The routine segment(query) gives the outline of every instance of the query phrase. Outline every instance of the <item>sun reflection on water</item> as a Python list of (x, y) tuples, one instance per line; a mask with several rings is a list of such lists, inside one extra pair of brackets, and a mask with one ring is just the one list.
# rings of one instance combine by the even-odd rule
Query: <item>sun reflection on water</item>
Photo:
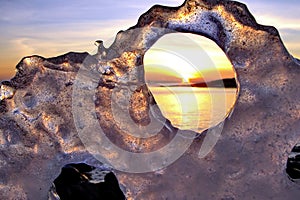
[(236, 98), (236, 88), (207, 88), (185, 87), (153, 87), (149, 86), (151, 91), (164, 116), (171, 121), (174, 126), (183, 129), (187, 129), (196, 131), (200, 132), (213, 126), (224, 120), (224, 119), (230, 111), (234, 105)]

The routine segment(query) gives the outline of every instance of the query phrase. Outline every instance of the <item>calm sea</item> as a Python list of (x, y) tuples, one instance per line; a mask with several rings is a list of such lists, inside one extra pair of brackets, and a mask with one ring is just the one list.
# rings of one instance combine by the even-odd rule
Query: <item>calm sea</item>
[(187, 129), (196, 131), (200, 132), (203, 130), (218, 124), (219, 122), (223, 121), (228, 112), (229, 113), (235, 102), (237, 90), (234, 88), (207, 88), (185, 87), (149, 87), (155, 97), (156, 101), (165, 117), (169, 119), (175, 127), (182, 129)]

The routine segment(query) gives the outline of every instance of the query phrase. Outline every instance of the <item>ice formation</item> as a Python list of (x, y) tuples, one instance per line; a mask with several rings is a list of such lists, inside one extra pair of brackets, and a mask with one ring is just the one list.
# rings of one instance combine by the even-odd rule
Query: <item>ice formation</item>
[[(99, 164), (87, 150), (77, 132), (78, 128), (83, 130), (91, 123), (82, 112), (81, 121), (73, 121), (74, 88), (79, 86), (81, 93), (94, 92), (93, 100), (95, 110), (94, 119), (98, 120), (107, 137), (122, 149), (136, 153), (146, 153), (161, 149), (179, 134), (195, 134), (177, 130), (161, 114), (150, 91), (144, 81), (143, 55), (161, 36), (175, 31), (206, 36), (216, 42), (225, 53), (235, 68), (239, 85), (239, 95), (233, 114), (225, 120), (223, 132), (213, 149), (203, 159), (198, 157), (199, 148), (208, 132), (197, 137), (183, 155), (171, 165), (159, 171), (139, 174), (116, 171), (117, 178), (126, 188), (126, 195), (130, 199), (297, 199), (300, 194), (299, 187), (288, 179), (285, 171), (287, 159), (293, 147), (298, 142), (300, 126), (300, 90), (300, 70), (299, 61), (290, 55), (281, 41), (278, 31), (274, 27), (258, 25), (244, 4), (232, 1), (204, 0), (188, 0), (181, 6), (173, 8), (156, 5), (140, 17), (136, 26), (118, 33), (114, 43), (107, 49), (98, 41), (98, 52), (95, 56), (84, 53), (70, 53), (58, 57), (46, 59), (38, 56), (26, 57), (17, 66), (16, 76), (8, 82), (3, 82), (1, 87), (0, 118), (0, 199), (47, 199), (49, 189), (63, 166), (69, 163), (83, 162), (95, 166)], [(161, 131), (156, 134), (143, 132), (143, 126), (150, 124)], [(114, 115), (111, 109), (112, 103), (119, 105), (119, 116)], [(95, 72), (87, 76), (83, 76), (76, 82), (79, 69), (84, 73)], [(76, 101), (84, 106), (86, 102), (92, 102), (90, 97)], [(116, 95), (116, 102), (111, 102), (112, 95)], [(110, 157), (116, 156), (107, 148)], [(130, 119), (138, 126), (133, 128)], [(96, 138), (96, 133), (90, 129), (91, 134)], [(136, 137), (145, 134), (147, 138)], [(99, 80), (94, 83), (89, 80)]]

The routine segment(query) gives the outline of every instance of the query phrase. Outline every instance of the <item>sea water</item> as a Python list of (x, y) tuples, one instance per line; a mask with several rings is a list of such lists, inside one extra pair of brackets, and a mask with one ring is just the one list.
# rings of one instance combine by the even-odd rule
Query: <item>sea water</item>
[(236, 100), (237, 92), (237, 88), (211, 88), (189, 87), (149, 87), (155, 99), (163, 114), (166, 118), (170, 120), (173, 126), (183, 129), (192, 130), (200, 132), (211, 127), (216, 125), (224, 120), (226, 116), (232, 109)]

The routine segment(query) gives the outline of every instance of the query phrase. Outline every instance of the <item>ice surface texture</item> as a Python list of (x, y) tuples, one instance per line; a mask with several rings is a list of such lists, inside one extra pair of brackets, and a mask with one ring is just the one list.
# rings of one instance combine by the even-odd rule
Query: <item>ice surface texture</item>
[[(120, 182), (126, 186), (127, 196), (138, 199), (298, 199), (300, 194), (300, 188), (288, 179), (285, 173), (285, 168), (289, 153), (300, 137), (300, 78), (300, 62), (289, 54), (281, 41), (278, 31), (273, 27), (258, 25), (244, 4), (238, 2), (222, 1), (187, 0), (182, 6), (175, 8), (160, 6), (154, 6), (147, 12), (141, 16), (136, 26), (118, 34), (114, 43), (106, 50), (99, 41), (99, 52), (92, 56), (85, 53), (70, 53), (54, 58), (47, 59), (36, 56), (24, 58), (17, 66), (17, 74), (11, 81), (2, 83), (1, 91), (0, 116), (0, 199), (47, 199), (49, 189), (63, 166), (69, 163), (84, 162), (96, 166), (97, 162), (86, 150), (77, 134), (72, 113), (72, 94), (77, 72), (84, 65), (95, 72), (99, 79), (95, 98), (95, 117), (109, 138), (121, 148), (137, 153), (157, 150), (169, 142), (178, 131), (161, 115), (159, 110), (148, 112), (155, 105), (155, 101), (144, 81), (144, 73), (142, 65), (143, 55), (160, 37), (173, 31), (203, 35), (215, 41), (225, 53), (235, 68), (240, 87), (238, 99), (233, 114), (226, 120), (221, 137), (210, 153), (204, 159), (199, 159), (198, 152), (206, 132), (197, 138), (180, 159), (159, 173), (135, 174), (116, 172)], [(128, 116), (142, 127), (154, 118), (157, 126), (162, 125), (161, 132), (147, 139), (137, 138), (130, 134), (132, 126), (126, 126), (127, 118), (115, 117), (110, 109), (113, 90), (119, 101), (130, 100), (128, 104), (120, 104), (120, 110), (129, 109)], [(87, 91), (94, 89), (87, 85), (82, 85)]]

